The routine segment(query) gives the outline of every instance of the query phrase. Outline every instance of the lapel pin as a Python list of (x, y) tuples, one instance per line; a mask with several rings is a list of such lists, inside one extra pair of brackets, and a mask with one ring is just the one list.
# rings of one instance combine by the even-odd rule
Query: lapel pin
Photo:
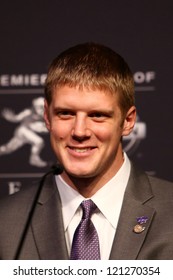
[(144, 216), (140, 216), (142, 217), (137, 217), (137, 219), (136, 219), (138, 224), (134, 226), (133, 231), (138, 234), (139, 233), (143, 232), (145, 229), (145, 227), (143, 225), (144, 223), (145, 225), (148, 220), (148, 217)]
[(148, 217), (146, 216), (140, 216), (142, 217), (137, 217), (137, 219), (136, 219), (139, 224), (144, 224), (148, 221)]
[(136, 233), (140, 233), (144, 231), (145, 229), (145, 227), (141, 226), (143, 225), (138, 224), (134, 226), (133, 231)]

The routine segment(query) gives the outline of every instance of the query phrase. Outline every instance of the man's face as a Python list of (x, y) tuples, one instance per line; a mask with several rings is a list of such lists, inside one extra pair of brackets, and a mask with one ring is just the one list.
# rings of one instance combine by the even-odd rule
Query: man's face
[[(123, 160), (121, 141), (121, 137), (124, 135), (128, 135), (132, 129), (132, 117), (128, 117), (133, 114), (133, 123), (135, 118), (134, 107), (130, 112), (127, 118), (122, 121), (122, 115), (115, 95), (98, 90), (93, 90), (73, 88), (67, 86), (63, 86), (54, 90), (51, 104), (49, 106), (45, 101), (45, 120), (47, 127), (50, 132), (50, 138), (52, 147), (59, 161), (64, 167), (66, 174), (74, 177), (83, 178), (101, 177), (103, 176), (109, 180), (115, 174), (122, 164)], [(129, 118), (131, 122), (131, 128), (129, 125)]]

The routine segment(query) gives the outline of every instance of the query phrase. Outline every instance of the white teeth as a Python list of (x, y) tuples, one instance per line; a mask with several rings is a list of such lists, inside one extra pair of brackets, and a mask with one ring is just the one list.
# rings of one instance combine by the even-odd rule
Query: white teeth
[(74, 148), (72, 149), (79, 153), (83, 153), (91, 149), (89, 148), (80, 148), (82, 149), (78, 148)]

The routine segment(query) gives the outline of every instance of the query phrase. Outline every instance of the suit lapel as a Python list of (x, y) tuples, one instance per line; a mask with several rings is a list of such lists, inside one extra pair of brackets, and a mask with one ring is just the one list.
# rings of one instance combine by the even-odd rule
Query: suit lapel
[[(155, 211), (151, 208), (146, 206), (141, 205), (137, 202), (135, 200), (129, 199), (128, 198), (129, 204), (126, 202), (122, 209), (117, 230), (111, 252), (110, 259), (132, 259), (130, 260), (136, 259), (141, 248), (144, 242), (145, 238), (147, 234), (153, 218), (154, 212)], [(146, 224), (141, 225), (145, 227), (144, 231), (137, 233), (134, 232), (134, 226), (137, 224), (136, 217), (147, 216), (148, 220)]]
[(58, 260), (68, 259), (68, 255), (66, 246), (62, 216), (61, 204), (60, 199), (55, 182), (54, 178), (53, 176), (49, 176), (46, 181), (38, 203), (34, 216), (32, 224), (32, 229), (37, 248), (39, 253), (40, 259), (60, 259)]
[[(146, 175), (132, 166), (130, 178), (125, 192), (123, 204), (116, 233), (113, 244), (110, 256), (110, 259), (132, 259), (130, 260), (136, 259), (148, 233), (155, 211), (154, 209), (147, 205), (147, 201), (149, 201), (153, 196), (151, 189), (150, 184)], [(137, 217), (141, 217), (145, 215), (148, 219), (146, 223), (142, 225), (145, 229), (139, 233), (135, 233), (134, 226), (138, 224), (137, 221)]]

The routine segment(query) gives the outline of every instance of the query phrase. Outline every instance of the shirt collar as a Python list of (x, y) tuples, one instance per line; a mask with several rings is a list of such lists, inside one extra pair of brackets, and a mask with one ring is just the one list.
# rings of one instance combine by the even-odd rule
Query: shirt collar
[(117, 226), (117, 224), (123, 200), (124, 194), (126, 188), (130, 173), (130, 161), (125, 153), (124, 154), (124, 163), (114, 177), (93, 195), (92, 199), (102, 213), (105, 217), (112, 225), (115, 229)]
[[(115, 229), (116, 227), (120, 212), (124, 194), (129, 177), (130, 173), (130, 162), (126, 154), (124, 152), (124, 161), (121, 167), (114, 177), (108, 182), (91, 197), (93, 201), (97, 206), (100, 211), (111, 224)], [(61, 175), (57, 175), (56, 180), (57, 186), (61, 197), (63, 217), (65, 230), (66, 230), (71, 220), (76, 212), (78, 208), (81, 203), (85, 198), (75, 190), (68, 185), (62, 178)]]
[(59, 191), (62, 204), (62, 208), (64, 225), (65, 230), (66, 230), (68, 226), (76, 211), (81, 203), (85, 198), (81, 195), (75, 190), (66, 183), (60, 175), (58, 175), (56, 176), (56, 180), (57, 186)]

